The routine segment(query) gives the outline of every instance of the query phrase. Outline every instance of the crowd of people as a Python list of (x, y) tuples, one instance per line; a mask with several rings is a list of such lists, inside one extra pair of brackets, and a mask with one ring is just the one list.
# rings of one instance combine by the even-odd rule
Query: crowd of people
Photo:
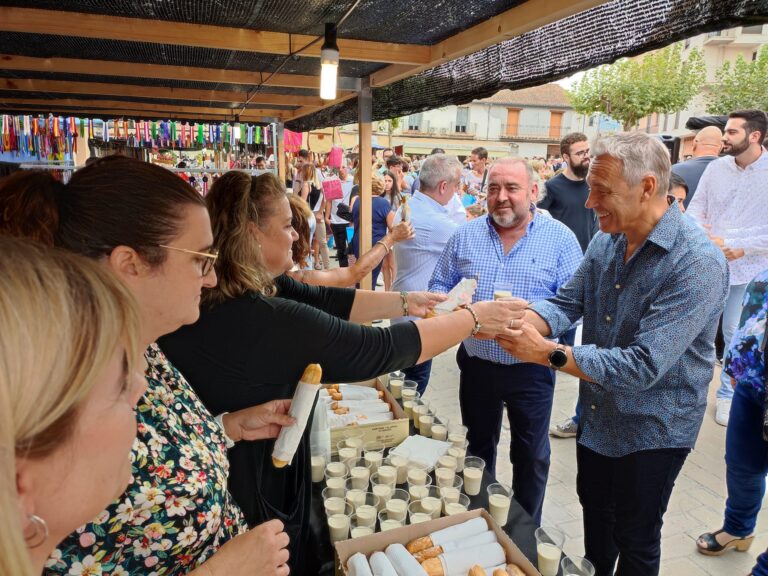
[[(726, 424), (727, 501), (723, 526), (701, 536), (696, 545), (705, 555), (750, 547), (768, 473), (764, 346), (768, 287), (768, 154), (763, 145), (768, 125), (764, 112), (732, 112), (719, 143), (712, 130), (699, 132), (692, 159), (672, 167), (667, 147), (645, 132), (609, 134), (590, 143), (583, 134), (570, 134), (561, 141), (561, 156), (539, 166), (521, 157), (489, 161), (486, 149), (473, 149), (468, 166), (441, 150), (412, 163), (386, 151), (372, 181), (373, 248), (360, 254), (360, 170), (338, 169), (342, 197), (325, 200), (325, 173), (300, 152), (290, 190), (273, 175), (228, 171), (203, 197), (181, 178), (163, 168), (123, 157), (105, 157), (76, 172), (66, 186), (42, 171), (18, 172), (0, 182), (0, 388), (3, 526), (0, 536), (0, 574), (312, 574), (318, 571), (309, 523), (311, 492), (308, 431), (290, 467), (272, 467), (272, 445), (281, 427), (292, 423), (289, 400), (306, 364), (321, 363), (324, 382), (357, 381), (402, 368), (423, 394), (429, 385), (431, 358), (458, 344), (459, 402), (471, 452), (495, 469), (504, 406), (509, 417), (514, 498), (540, 523), (551, 456), (548, 432), (557, 370), (580, 378), (576, 416), (550, 430), (552, 434), (577, 437), (577, 491), (583, 510), (585, 551), (600, 576), (659, 574), (662, 520), (677, 476), (697, 439), (716, 362), (714, 342), (720, 316), (728, 346), (718, 398), (718, 422)], [(472, 303), (435, 317), (433, 310), (464, 277), (477, 281)], [(381, 270), (385, 291), (354, 288), (364, 276)], [(333, 236), (340, 267), (330, 267), (327, 238)], [(768, 576), (767, 552), (759, 557), (753, 576)], [(577, 324), (583, 324), (580, 344), (573, 338)], [(368, 323), (390, 318), (388, 329)]]

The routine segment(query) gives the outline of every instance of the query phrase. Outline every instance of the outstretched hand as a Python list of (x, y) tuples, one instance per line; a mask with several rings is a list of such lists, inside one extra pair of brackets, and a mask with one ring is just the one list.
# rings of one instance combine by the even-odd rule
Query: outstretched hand
[(415, 316), (423, 318), (429, 315), (437, 305), (447, 299), (447, 295), (443, 294), (427, 292), (409, 292), (407, 297), (408, 303), (409, 315)]
[(288, 399), (275, 400), (225, 415), (223, 419), (227, 435), (234, 441), (245, 440), (258, 440), (276, 438), (283, 426), (289, 426), (295, 424), (295, 419), (288, 414), (292, 401)]

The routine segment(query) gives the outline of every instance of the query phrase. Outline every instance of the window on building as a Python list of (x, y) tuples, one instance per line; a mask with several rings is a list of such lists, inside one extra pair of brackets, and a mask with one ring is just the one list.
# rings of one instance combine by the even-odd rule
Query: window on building
[(455, 132), (460, 133), (466, 133), (467, 129), (469, 113), (469, 107), (458, 107), (457, 111), (455, 128)]
[(504, 132), (505, 136), (518, 136), (519, 123), (520, 109), (512, 108), (507, 108), (507, 121)]
[(761, 24), (759, 25), (748, 26), (742, 27), (742, 33), (745, 34), (762, 34), (763, 25)]
[(408, 130), (413, 131), (417, 131), (421, 130), (423, 119), (423, 113), (413, 114), (409, 115), (408, 120)]

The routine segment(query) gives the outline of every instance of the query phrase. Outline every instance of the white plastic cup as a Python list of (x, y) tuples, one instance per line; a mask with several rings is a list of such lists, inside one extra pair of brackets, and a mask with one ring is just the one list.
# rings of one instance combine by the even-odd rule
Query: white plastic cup
[(537, 546), (538, 568), (542, 576), (557, 576), (560, 565), (562, 551), (565, 541), (565, 534), (559, 529), (552, 527), (540, 527), (535, 530), (535, 535)]
[(491, 515), (498, 526), (502, 527), (506, 525), (508, 519), (512, 493), (511, 488), (500, 483), (494, 483), (488, 486), (487, 491), (489, 505), (488, 510)]
[(477, 496), (480, 492), (485, 464), (484, 460), (481, 458), (472, 456), (464, 458), (464, 467), (463, 471), (464, 489), (465, 493), (470, 496)]

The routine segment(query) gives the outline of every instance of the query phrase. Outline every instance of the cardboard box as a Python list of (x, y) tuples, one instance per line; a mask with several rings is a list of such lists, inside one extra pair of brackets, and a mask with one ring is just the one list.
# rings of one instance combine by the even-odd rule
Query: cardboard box
[(353, 432), (363, 432), (364, 442), (375, 441), (381, 442), (386, 447), (391, 447), (399, 444), (409, 436), (409, 419), (401, 407), (380, 379), (354, 383), (361, 386), (374, 387), (384, 393), (383, 400), (389, 404), (394, 419), (389, 421), (344, 427), (331, 430), (331, 449), (333, 455), (337, 453), (337, 443)]
[(495, 532), (499, 543), (505, 550), (507, 563), (513, 563), (520, 567), (527, 576), (541, 576), (540, 572), (536, 569), (509, 537), (495, 522), (488, 512), (481, 508), (463, 513), (413, 525), (407, 525), (401, 528), (336, 543), (336, 576), (342, 576), (347, 575), (346, 566), (347, 560), (356, 553), (361, 552), (368, 556), (376, 551), (383, 551), (391, 544), (399, 542), (403, 545), (416, 538), (428, 535), (434, 531), (458, 524), (479, 516), (485, 518), (489, 528)]

